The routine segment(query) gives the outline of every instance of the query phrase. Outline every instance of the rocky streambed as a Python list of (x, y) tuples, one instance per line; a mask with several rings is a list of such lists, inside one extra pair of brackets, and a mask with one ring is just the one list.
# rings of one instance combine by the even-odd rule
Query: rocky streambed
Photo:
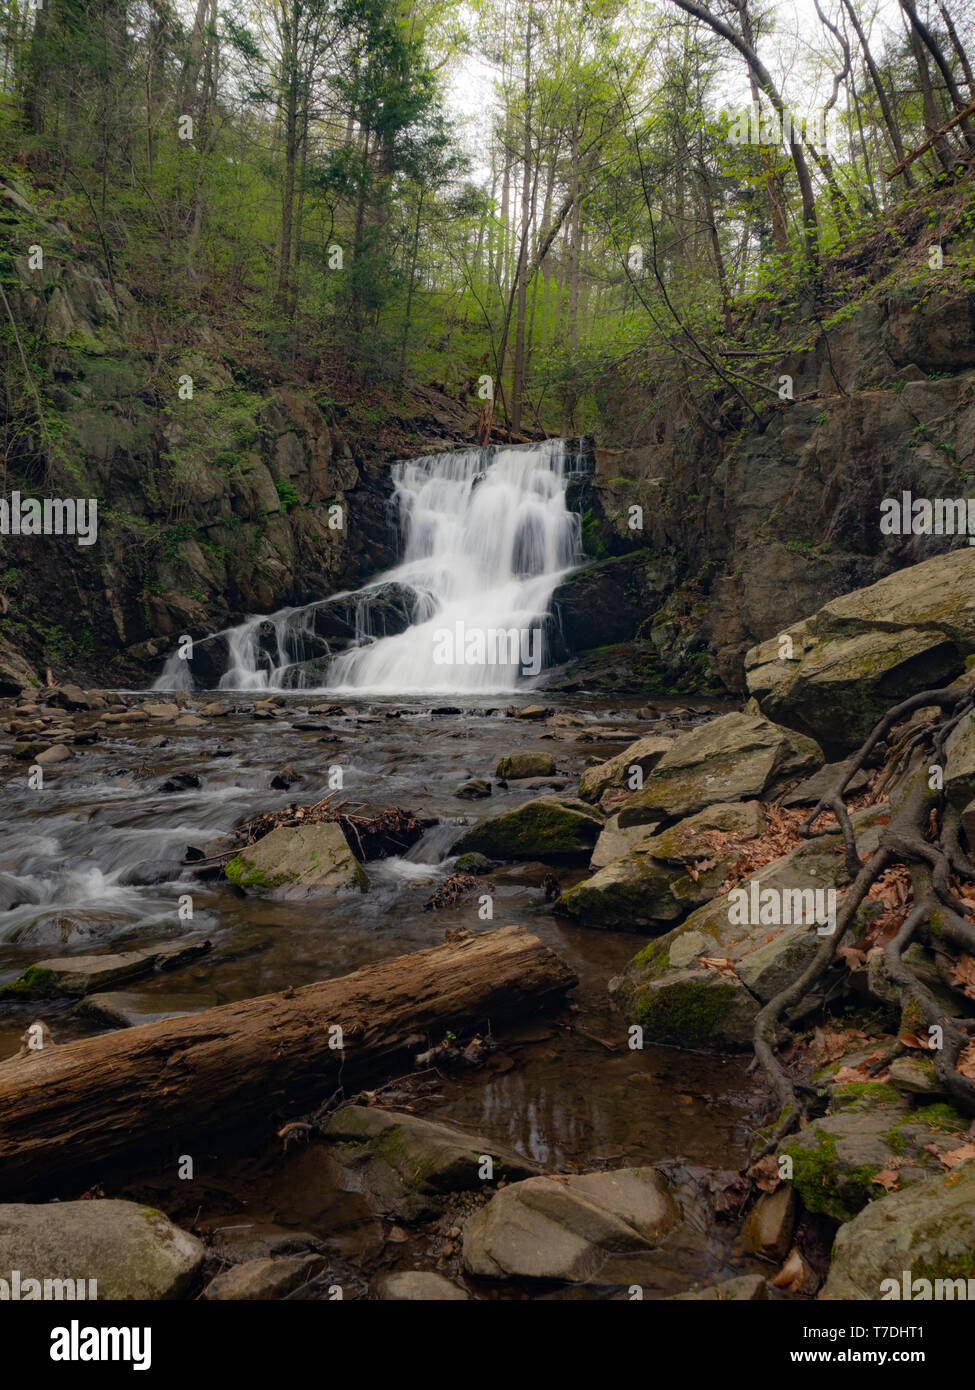
[[(342, 979), (392, 961), (404, 972), (442, 942), (453, 971), (466, 948), (527, 930), (577, 982), (567, 1001), (525, 995), (512, 1018), (477, 1017), (415, 1035), (411, 1059), (362, 1086), (334, 1070), (303, 1109), (272, 1089), (255, 1125), (181, 1136), (178, 1112), (154, 1149), (36, 1190), (6, 1181), (0, 1213), (0, 1266), (100, 1276), (105, 1287), (146, 1297), (439, 1299), (881, 1297), (888, 1278), (965, 1278), (975, 1251), (975, 1143), (970, 1132), (974, 945), (975, 641), (968, 554), (936, 561), (835, 602), (795, 630), (792, 658), (758, 649), (749, 658), (756, 694), (745, 708), (610, 703), (581, 695), (447, 705), (205, 693), (150, 697), (59, 688), (7, 702), (4, 775), (10, 823), (0, 867), (0, 1051), (21, 1056), (0, 1065), (0, 1134), (13, 1170), (25, 1172), (15, 1107), (34, 1077), (34, 1114), (58, 1080), (58, 1048), (100, 1064), (102, 1038), (157, 1038), (187, 1019), (187, 1051), (165, 1063), (178, 1090), (197, 1064), (192, 1019), (227, 1019), (220, 1007), (271, 994), (285, 1026), (314, 981)], [(907, 695), (870, 744), (857, 753), (864, 729)], [(345, 1014), (351, 1033), (377, 1045), (373, 1025)], [(923, 864), (944, 864), (928, 906)], [(761, 1041), (760, 1072), (746, 1065)]]

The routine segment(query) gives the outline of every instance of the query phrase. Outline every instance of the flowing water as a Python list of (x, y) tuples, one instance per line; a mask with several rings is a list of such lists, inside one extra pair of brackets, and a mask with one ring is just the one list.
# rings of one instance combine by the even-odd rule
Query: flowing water
[[(513, 692), (529, 685), (551, 661), (549, 603), (560, 580), (583, 560), (579, 517), (567, 508), (567, 482), (586, 467), (585, 454), (561, 439), (519, 448), (472, 448), (393, 464), (391, 509), (401, 537), (401, 563), (353, 593), (251, 619), (223, 634), (221, 688), (231, 690), (317, 688), (341, 695), (493, 694)], [(188, 688), (190, 664), (173, 653), (155, 687), (160, 691)], [(343, 627), (349, 628), (351, 640), (343, 651), (335, 646)]]
[[(557, 580), (578, 561), (578, 520), (565, 507), (572, 457), (555, 445), (533, 450), (472, 451), (397, 465), (394, 503), (403, 538), (403, 562), (342, 603), (356, 638), (342, 653), (326, 655), (328, 688), (344, 692), (330, 707), (296, 686), (297, 633), (311, 644), (324, 604), (254, 620), (224, 635), (222, 679), (230, 714), (206, 715), (206, 696), (180, 692), (176, 702), (205, 715), (202, 727), (178, 727), (171, 718), (125, 728), (100, 726), (97, 740), (47, 772), (43, 794), (28, 789), (24, 763), (2, 765), (8, 826), (0, 850), (0, 985), (43, 957), (129, 949), (192, 936), (213, 943), (209, 954), (171, 973), (157, 973), (111, 992), (133, 1022), (198, 1009), (346, 973), (371, 962), (442, 942), (445, 928), (524, 924), (560, 953), (580, 977), (576, 1010), (509, 1030), (486, 1067), (443, 1080), (432, 1103), (435, 1113), (475, 1128), (556, 1169), (680, 1160), (727, 1169), (744, 1158), (755, 1094), (741, 1062), (651, 1049), (632, 1053), (606, 987), (641, 945), (641, 937), (587, 930), (552, 916), (541, 885), (550, 865), (521, 863), (498, 867), (484, 880), (495, 904), (493, 921), (478, 918), (476, 897), (436, 912), (424, 904), (452, 870), (451, 846), (465, 824), (519, 804), (539, 791), (496, 783), (487, 802), (466, 802), (456, 794), (468, 778), (491, 778), (500, 758), (519, 751), (550, 751), (568, 787), (592, 759), (602, 761), (645, 733), (674, 732), (698, 715), (594, 697), (543, 697), (552, 710), (573, 718), (544, 725), (510, 717), (504, 706), (531, 704), (532, 679), (516, 661), (443, 667), (434, 660), (430, 628), (543, 627)], [(404, 806), (433, 824), (404, 855), (368, 863), (369, 892), (306, 898), (245, 896), (223, 879), (202, 880), (183, 861), (188, 846), (201, 847), (259, 812), (319, 800), (338, 766), (348, 809)], [(145, 1174), (137, 1192), (192, 1222), (198, 1209), (215, 1222), (240, 1210), (294, 1229), (360, 1230), (304, 1155), (251, 1171), (235, 1152), (224, 1152), (192, 1194)], [(42, 1016), (58, 1043), (111, 1026), (63, 1001), (40, 1003), (0, 998), (0, 1059), (13, 1053), (28, 1022)], [(735, 1271), (728, 1238), (718, 1238), (713, 1253), (687, 1279)], [(246, 694), (230, 695), (231, 684), (243, 691), (280, 687), (273, 719), (257, 719)], [(399, 632), (382, 637), (375, 615), (378, 591), (397, 604)], [(271, 778), (287, 764), (302, 776), (289, 790), (272, 790)], [(177, 774), (199, 777), (199, 788), (165, 790)], [(556, 870), (563, 889), (586, 874), (581, 868)], [(182, 662), (160, 684), (179, 688)], [(74, 728), (83, 734), (97, 717), (79, 714)], [(458, 703), (438, 709), (438, 692), (450, 693)]]

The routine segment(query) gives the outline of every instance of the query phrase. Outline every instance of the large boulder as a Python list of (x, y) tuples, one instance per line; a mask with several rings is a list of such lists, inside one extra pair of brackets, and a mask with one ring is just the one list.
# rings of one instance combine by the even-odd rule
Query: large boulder
[(830, 752), (846, 753), (857, 747), (888, 708), (917, 691), (940, 686), (963, 674), (966, 657), (975, 652), (975, 550), (966, 547), (896, 572), (874, 584), (832, 600), (812, 616), (751, 649), (745, 658), (748, 688), (765, 714), (816, 737)]
[[(942, 1285), (942, 1297), (968, 1297), (975, 1260), (975, 1166), (970, 1162), (929, 1181), (888, 1195), (867, 1207), (838, 1230), (829, 1275), (820, 1296), (825, 1299), (877, 1300), (886, 1297), (932, 1297), (934, 1288), (914, 1288), (914, 1280), (964, 1280), (961, 1293), (954, 1284), (949, 1292)], [(908, 1273), (909, 1293), (904, 1292), (904, 1272)]]
[(334, 890), (344, 888), (367, 889), (368, 881), (364, 870), (349, 848), (340, 826), (335, 821), (294, 827), (279, 827), (243, 850), (225, 868), (226, 877), (237, 886), (249, 892), (259, 892), (277, 888), (287, 888), (294, 891)]
[(549, 776), (556, 773), (556, 762), (550, 753), (513, 753), (502, 758), (496, 767), (496, 776), (503, 780), (514, 780)]
[(505, 860), (588, 859), (603, 827), (602, 819), (586, 804), (577, 800), (556, 795), (537, 798), (467, 830), (453, 846), (453, 853), (479, 852), (495, 859)]
[(506, 1187), (469, 1221), (464, 1232), (464, 1265), (471, 1274), (492, 1278), (520, 1277), (579, 1283), (625, 1284), (642, 1276), (644, 1261), (681, 1224), (682, 1214), (664, 1179), (652, 1166), (561, 1177), (538, 1177)]
[[(180, 1298), (188, 1293), (204, 1262), (205, 1250), (200, 1241), (168, 1220), (163, 1213), (134, 1202), (104, 1199), (36, 1204), (0, 1205), (0, 1271), (19, 1271), (22, 1293), (26, 1279), (39, 1280), (42, 1290), (52, 1281), (96, 1280), (98, 1299), (136, 1301)], [(37, 1297), (66, 1297), (63, 1293), (38, 1293)]]
[[(841, 835), (835, 833), (800, 842), (792, 851), (742, 879), (748, 921), (740, 921), (740, 896), (735, 901), (727, 894), (712, 900), (636, 954), (614, 987), (629, 1021), (642, 1025), (645, 1040), (685, 1046), (735, 1050), (751, 1046), (751, 1027), (761, 1003), (772, 997), (808, 963), (821, 941), (816, 925), (777, 926), (752, 917), (751, 902), (770, 889), (780, 898), (785, 890), (837, 890), (850, 883)], [(889, 807), (883, 802), (853, 816), (861, 852), (870, 853), (877, 847), (881, 828), (889, 819)], [(708, 961), (729, 962), (723, 972)], [(827, 975), (823, 989), (833, 983)]]
[(636, 767), (644, 777), (673, 745), (673, 739), (660, 736), (650, 736), (635, 741), (622, 753), (603, 763), (585, 770), (580, 779), (579, 790), (582, 800), (596, 803), (607, 789), (625, 787)]
[(886, 1188), (875, 1180), (882, 1173), (892, 1173), (901, 1190), (933, 1180), (945, 1170), (938, 1156), (960, 1149), (967, 1138), (967, 1121), (949, 1105), (941, 1104), (911, 1110), (891, 1086), (857, 1082), (835, 1088), (831, 1094), (831, 1112), (780, 1142), (777, 1155), (791, 1157), (794, 1185), (808, 1211), (845, 1222), (870, 1203), (882, 1198)]
[(824, 760), (820, 747), (809, 738), (780, 727), (758, 714), (732, 713), (708, 722), (679, 737), (652, 770), (641, 791), (628, 798), (619, 808), (618, 821), (621, 828), (643, 822), (672, 820), (685, 817), (716, 803), (757, 798), (786, 780), (815, 770)]
[(708, 831), (732, 831), (744, 835), (758, 835), (765, 819), (757, 803), (748, 803), (749, 810), (733, 804), (708, 808), (661, 833), (647, 837), (585, 881), (568, 890), (555, 902), (556, 913), (574, 918), (585, 926), (641, 930), (666, 928), (687, 916), (691, 911), (715, 897), (738, 856), (733, 852), (715, 851), (708, 839)]

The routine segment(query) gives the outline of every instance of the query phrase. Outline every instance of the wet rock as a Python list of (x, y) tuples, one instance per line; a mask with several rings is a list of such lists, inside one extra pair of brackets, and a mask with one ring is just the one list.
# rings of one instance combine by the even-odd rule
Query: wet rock
[(283, 769), (272, 777), (270, 781), (270, 788), (278, 790), (286, 790), (303, 780), (302, 776), (290, 765), (286, 765)]
[(437, 1210), (445, 1193), (481, 1189), (484, 1156), (493, 1157), (493, 1180), (505, 1179), (510, 1181), (539, 1173), (538, 1167), (511, 1149), (451, 1125), (393, 1111), (350, 1105), (327, 1120), (325, 1134), (333, 1146), (333, 1158), (345, 1172), (350, 1189), (368, 1193), (378, 1211), (408, 1222)]
[(780, 1264), (790, 1250), (795, 1226), (798, 1205), (795, 1190), (789, 1183), (783, 1183), (772, 1193), (762, 1193), (749, 1213), (743, 1225), (740, 1236), (742, 1247), (746, 1250)]
[(105, 714), (100, 717), (99, 723), (113, 726), (131, 723), (146, 722), (148, 717), (143, 711), (134, 709)]
[(551, 713), (550, 709), (542, 705), (529, 705), (520, 709), (512, 707), (509, 711), (517, 719), (522, 720), (535, 721), (545, 719)]
[(470, 1297), (464, 1290), (441, 1275), (431, 1271), (398, 1271), (377, 1277), (372, 1290), (377, 1298), (383, 1301), (467, 1301)]
[(655, 736), (638, 739), (623, 752), (606, 762), (585, 770), (581, 776), (579, 790), (581, 799), (591, 802), (598, 802), (603, 793), (610, 788), (623, 788), (633, 776), (633, 770), (638, 768), (642, 779), (656, 765), (673, 744), (673, 739)]
[(50, 694), (45, 701), (48, 705), (67, 710), (76, 710), (85, 711), (97, 707), (98, 702), (93, 700), (78, 686), (69, 684), (61, 687)]
[(151, 719), (177, 720), (180, 714), (180, 708), (177, 704), (170, 702), (144, 702), (140, 707), (143, 713)]
[(760, 1274), (739, 1276), (689, 1292), (673, 1296), (668, 1301), (751, 1301), (768, 1299), (768, 1283)]
[(466, 873), (478, 875), (489, 873), (493, 867), (492, 861), (482, 854), (474, 852), (468, 852), (458, 856), (454, 866), (455, 871), (459, 873)]
[(492, 788), (490, 783), (483, 779), (471, 779), (460, 786), (455, 794), (459, 799), (470, 800), (483, 799), (492, 795)]
[[(134, 1301), (183, 1298), (190, 1290), (204, 1262), (205, 1251), (201, 1242), (172, 1223), (163, 1213), (133, 1202), (99, 1199), (38, 1204), (0, 1204), (0, 1270), (19, 1270), (23, 1297), (25, 1280), (51, 1281), (96, 1280), (98, 1299)], [(64, 1291), (42, 1296), (65, 1297)]]
[(73, 756), (71, 752), (64, 744), (59, 743), (47, 748), (42, 752), (38, 754), (35, 760), (39, 765), (52, 765), (70, 760)]
[[(751, 649), (746, 656), (747, 687), (765, 714), (820, 739), (824, 747), (846, 753), (857, 747), (888, 708), (919, 690), (938, 687), (963, 674), (966, 656), (975, 651), (975, 551), (965, 547), (900, 570), (873, 584), (833, 600), (810, 617)], [(793, 660), (780, 659), (780, 635), (792, 639)]]
[(554, 758), (548, 753), (517, 753), (502, 758), (497, 765), (496, 776), (506, 781), (549, 776), (557, 773)]
[(368, 886), (368, 879), (361, 865), (352, 853), (338, 824), (326, 822), (295, 827), (279, 827), (243, 850), (224, 868), (225, 875), (233, 883), (246, 891), (257, 893), (278, 888), (310, 891), (354, 888), (364, 891)]
[(577, 1283), (629, 1283), (642, 1265), (638, 1257), (652, 1253), (683, 1219), (665, 1179), (652, 1167), (562, 1177), (536, 1177), (506, 1187), (468, 1221), (464, 1232), (463, 1253), (465, 1268), (473, 1275), (491, 1278), (521, 1277)]
[(174, 722), (173, 727), (177, 729), (202, 728), (206, 726), (206, 721), (191, 713), (187, 713), (179, 716)]
[(174, 969), (208, 952), (212, 944), (205, 940), (173, 943), (147, 949), (104, 955), (81, 955), (37, 961), (12, 982), (0, 989), (0, 994), (15, 995), (32, 998), (65, 995), (84, 995), (145, 974), (155, 969)]
[(196, 773), (175, 773), (160, 785), (160, 791), (170, 793), (199, 789), (202, 785), (201, 779)]
[(236, 1266), (219, 1275), (208, 1284), (203, 1295), (206, 1300), (224, 1301), (271, 1300), (283, 1298), (316, 1277), (327, 1264), (322, 1255), (306, 1255), (255, 1259)]
[(208, 719), (225, 717), (233, 713), (234, 707), (231, 703), (222, 701), (216, 701), (202, 705), (199, 710), (201, 717)]
[(165, 1018), (188, 1016), (225, 1002), (215, 995), (198, 992), (184, 994), (138, 993), (126, 991), (87, 994), (75, 1007), (74, 1012), (114, 1027), (136, 1027)]
[[(890, 1193), (863, 1210), (837, 1231), (830, 1271), (820, 1297), (826, 1299), (876, 1300), (888, 1295), (904, 1297), (904, 1271), (909, 1274), (909, 1297), (925, 1297), (925, 1289), (913, 1287), (913, 1278), (969, 1281), (975, 1252), (975, 1169), (970, 1161), (951, 1172), (899, 1192)], [(935, 1294), (930, 1282), (926, 1294), (929, 1299)], [(949, 1296), (962, 1296), (955, 1285)], [(965, 1293), (972, 1287), (966, 1282)]]
[(455, 853), (475, 851), (500, 860), (588, 859), (602, 829), (602, 822), (587, 804), (568, 798), (552, 796), (537, 798), (511, 811), (503, 813), (465, 831), (453, 847)]
[(732, 713), (709, 722), (679, 736), (650, 773), (642, 790), (630, 797), (619, 809), (619, 824), (622, 828), (643, 822), (676, 819), (690, 815), (714, 803), (754, 799), (791, 777), (821, 766), (824, 758), (818, 746), (810, 739), (755, 715)]
[(39, 900), (38, 890), (30, 884), (8, 873), (0, 872), (0, 912), (6, 912), (25, 903), (36, 904)]

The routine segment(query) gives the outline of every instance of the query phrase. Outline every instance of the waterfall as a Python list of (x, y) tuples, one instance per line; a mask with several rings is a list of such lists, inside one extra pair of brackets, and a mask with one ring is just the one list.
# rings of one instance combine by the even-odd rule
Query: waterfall
[[(580, 518), (567, 508), (566, 491), (570, 476), (581, 469), (581, 460), (561, 439), (530, 446), (474, 448), (398, 462), (392, 466), (393, 503), (401, 534), (401, 562), (358, 591), (255, 619), (199, 642), (192, 664), (197, 683), (220, 670), (221, 689), (312, 688), (338, 694), (496, 694), (524, 688), (550, 661), (551, 596), (562, 577), (581, 562)], [(185, 688), (187, 662), (173, 656), (156, 685), (158, 689)]]

